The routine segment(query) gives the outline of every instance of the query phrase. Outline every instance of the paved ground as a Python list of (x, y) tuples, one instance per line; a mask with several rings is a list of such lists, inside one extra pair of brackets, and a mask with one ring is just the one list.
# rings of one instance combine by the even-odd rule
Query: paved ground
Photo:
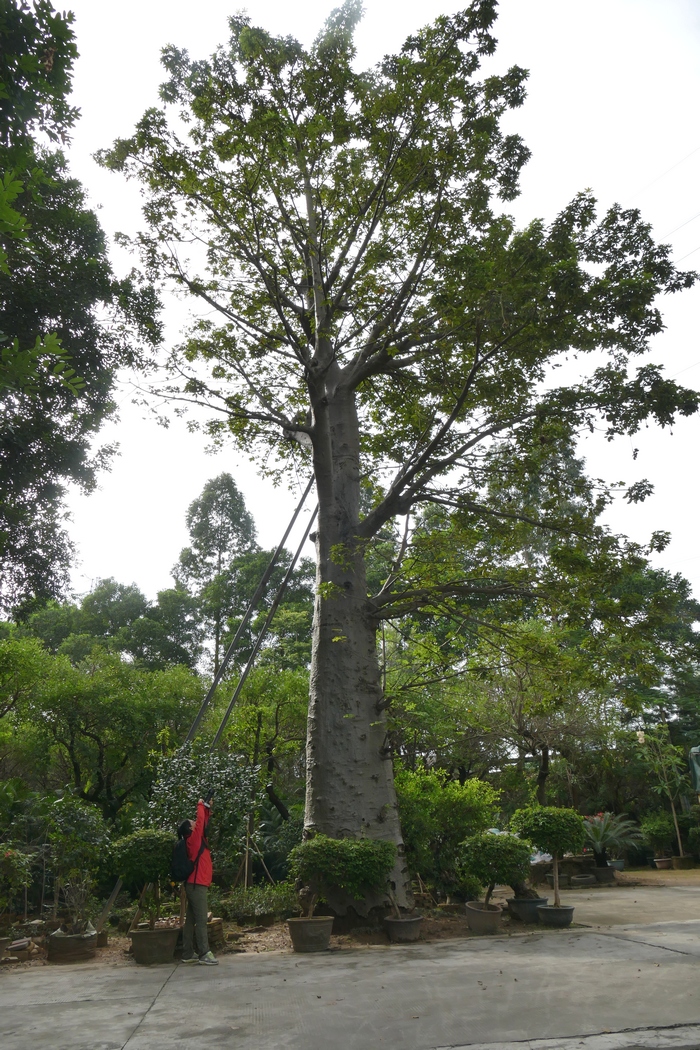
[(700, 919), (687, 916), (700, 910), (700, 888), (670, 888), (674, 892), (632, 887), (566, 894), (577, 906), (577, 920), (597, 919), (612, 908), (617, 917), (645, 892), (644, 913), (652, 906), (665, 921), (653, 924), (600, 925), (570, 930), (386, 948), (361, 949), (306, 956), (280, 953), (224, 956), (218, 968), (169, 966), (148, 968), (96, 966), (50, 967), (4, 974), (0, 983), (0, 1040), (3, 1050), (211, 1050), (230, 1047), (239, 1050), (457, 1050), (640, 1050), (644, 1048), (695, 1050), (700, 1046)]

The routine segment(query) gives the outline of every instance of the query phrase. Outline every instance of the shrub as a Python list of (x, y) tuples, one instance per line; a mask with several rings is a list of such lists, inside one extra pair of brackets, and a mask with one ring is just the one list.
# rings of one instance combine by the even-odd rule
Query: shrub
[(0, 916), (9, 911), (15, 898), (31, 881), (31, 855), (14, 848), (9, 844), (0, 844)]
[(341, 890), (357, 901), (368, 891), (385, 887), (396, 858), (396, 847), (392, 842), (364, 839), (332, 839), (323, 835), (318, 836), (295, 847), (289, 854), (290, 869), (293, 876), (306, 886), (308, 891), (299, 893), (303, 909), (311, 916), (319, 893), (335, 889)]
[(675, 830), (671, 815), (663, 811), (658, 811), (643, 818), (640, 824), (641, 833), (644, 839), (652, 848), (657, 856), (663, 856), (670, 852)]
[(607, 850), (619, 851), (640, 841), (641, 837), (640, 829), (628, 818), (608, 812), (591, 817), (585, 817), (584, 825), (587, 844), (593, 849), (598, 866), (607, 867)]
[(151, 928), (153, 928), (160, 915), (161, 898), (160, 893), (161, 883), (169, 878), (174, 842), (173, 836), (166, 831), (155, 829), (141, 829), (116, 841), (113, 847), (112, 854), (116, 871), (128, 886), (143, 888), (148, 884), (152, 884), (154, 890), (146, 897), (142, 896), (142, 904), (148, 911)]
[(513, 835), (499, 835), (483, 833), (466, 839), (460, 846), (460, 861), (469, 874), (473, 875), (486, 890), (485, 903), (488, 904), (495, 885), (500, 884), (511, 885), (525, 880), (529, 871), (532, 847), (530, 843)]
[(300, 909), (297, 892), (292, 883), (285, 882), (274, 885), (269, 884), (250, 887), (249, 889), (238, 888), (221, 898), (221, 914), (225, 919), (243, 923), (255, 918), (271, 914), (281, 919), (298, 914)]
[(462, 784), (448, 780), (437, 772), (400, 770), (395, 777), (401, 824), (409, 869), (439, 894), (465, 893), (461, 886), (457, 856), (460, 843), (470, 836), (484, 831), (495, 823), (499, 793), (483, 781), (471, 779)]
[(533, 806), (515, 811), (511, 820), (511, 828), (532, 842), (535, 847), (553, 855), (554, 879), (554, 903), (556, 907), (560, 906), (558, 875), (559, 857), (568, 852), (576, 852), (582, 848), (585, 838), (584, 819), (572, 809), (552, 807)]

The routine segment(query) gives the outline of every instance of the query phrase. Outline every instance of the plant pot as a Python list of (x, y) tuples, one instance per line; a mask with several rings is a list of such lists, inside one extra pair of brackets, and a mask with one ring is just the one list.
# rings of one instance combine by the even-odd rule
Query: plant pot
[(467, 922), (471, 931), (480, 935), (493, 934), (499, 932), (501, 925), (501, 916), (502, 910), (499, 906), (482, 902), (468, 902), (466, 906)]
[(108, 932), (105, 928), (97, 933), (96, 948), (103, 948), (108, 946)]
[(225, 941), (223, 922), (222, 918), (214, 918), (207, 923), (207, 932), (210, 949), (217, 950), (223, 948)]
[[(559, 885), (560, 889), (565, 889), (570, 887), (570, 876), (561, 872), (559, 873)], [(546, 874), (546, 879), (551, 889), (554, 888), (554, 877), (553, 873)]]
[(601, 884), (613, 884), (615, 881), (615, 869), (611, 867), (596, 867), (594, 870), (594, 875), (597, 882)]
[(614, 860), (609, 860), (608, 863), (609, 866), (618, 871), (623, 871), (625, 867), (625, 859), (616, 859)]
[(527, 924), (535, 924), (539, 922), (539, 916), (537, 910), (538, 906), (548, 904), (548, 898), (510, 898), (507, 903), (511, 914)]
[(12, 937), (0, 937), (0, 956), (3, 954), (12, 942)]
[(409, 943), (417, 941), (420, 935), (422, 919), (422, 916), (409, 916), (400, 918), (390, 917), (386, 917), (383, 921), (391, 942), (394, 943)]
[(672, 867), (676, 870), (683, 870), (695, 868), (695, 862), (691, 856), (686, 856), (682, 857), (674, 856), (672, 859)]
[(313, 916), (287, 919), (287, 924), (292, 942), (293, 950), (297, 952), (315, 952), (328, 950), (333, 926), (333, 916)]
[(167, 964), (173, 961), (175, 948), (180, 928), (175, 926), (169, 928), (150, 930), (135, 930), (130, 933), (132, 948), (132, 952), (135, 962), (141, 965)]
[(654, 857), (654, 864), (657, 869), (667, 870), (672, 868), (672, 858), (668, 857)]
[(72, 963), (91, 960), (95, 957), (97, 941), (97, 933), (94, 931), (82, 934), (62, 934), (59, 930), (48, 937), (48, 962), (53, 963)]
[(574, 911), (574, 907), (570, 906), (539, 906), (538, 911), (541, 923), (548, 925), (561, 928), (569, 926), (572, 922)]
[(586, 875), (571, 876), (571, 888), (582, 888), (598, 884), (594, 874), (584, 874)]

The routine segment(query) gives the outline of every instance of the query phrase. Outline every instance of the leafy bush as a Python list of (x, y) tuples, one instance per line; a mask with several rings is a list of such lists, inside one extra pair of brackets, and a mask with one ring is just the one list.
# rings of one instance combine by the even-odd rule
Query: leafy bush
[(640, 841), (642, 836), (638, 827), (628, 818), (608, 812), (591, 817), (585, 817), (584, 825), (587, 844), (592, 848), (599, 866), (607, 866), (607, 850), (620, 851)]
[(110, 837), (108, 828), (100, 810), (95, 806), (85, 803), (70, 793), (66, 793), (52, 804), (48, 816), (47, 835), (51, 848), (54, 870), (63, 881), (78, 878), (87, 873), (94, 874), (109, 850)]
[(159, 829), (144, 828), (115, 841), (112, 852), (113, 860), (117, 872), (128, 886), (143, 888), (148, 884), (152, 884), (153, 888), (149, 894), (143, 898), (143, 906), (148, 910), (151, 929), (160, 915), (161, 899), (161, 883), (169, 878), (174, 842), (173, 836), (169, 832)]
[(697, 856), (700, 852), (700, 827), (694, 826), (690, 828), (688, 835), (688, 843), (692, 853)]
[(173, 834), (183, 819), (195, 819), (198, 799), (209, 789), (214, 792), (214, 807), (207, 835), (218, 878), (233, 880), (245, 843), (245, 823), (248, 815), (255, 806), (257, 774), (236, 755), (222, 751), (211, 751), (201, 743), (184, 746), (175, 753), (159, 758), (146, 822), (149, 827), (166, 829)]
[(499, 835), (483, 833), (466, 839), (461, 845), (459, 857), (464, 868), (486, 888), (485, 902), (488, 904), (495, 885), (502, 884), (510, 885), (524, 881), (529, 873), (531, 849), (530, 843), (513, 835)]
[(467, 780), (463, 785), (435, 772), (402, 770), (397, 772), (396, 783), (400, 817), (409, 869), (439, 894), (464, 893), (465, 888), (461, 885), (457, 855), (460, 843), (468, 837), (486, 830), (495, 822), (499, 794), (489, 784), (475, 779)]
[(272, 914), (281, 919), (298, 914), (300, 909), (297, 892), (292, 883), (285, 882), (274, 885), (269, 884), (250, 887), (249, 889), (238, 888), (221, 898), (221, 913), (224, 919), (240, 922), (246, 922), (257, 917)]
[(9, 910), (15, 898), (31, 881), (31, 856), (14, 848), (9, 843), (0, 845), (0, 917)]
[(675, 832), (671, 815), (663, 811), (658, 811), (643, 818), (639, 825), (643, 839), (653, 848), (656, 856), (663, 856), (671, 851), (671, 845)]
[(558, 875), (559, 858), (566, 852), (577, 852), (582, 848), (585, 838), (584, 819), (572, 809), (540, 806), (533, 806), (515, 811), (511, 820), (511, 829), (530, 840), (536, 848), (553, 855), (554, 879), (554, 905), (560, 906)]
[(396, 858), (396, 847), (392, 842), (364, 839), (332, 839), (322, 834), (295, 847), (289, 856), (291, 874), (309, 888), (309, 896), (299, 895), (311, 915), (318, 893), (334, 889), (342, 890), (355, 900), (361, 899), (367, 891), (385, 887)]

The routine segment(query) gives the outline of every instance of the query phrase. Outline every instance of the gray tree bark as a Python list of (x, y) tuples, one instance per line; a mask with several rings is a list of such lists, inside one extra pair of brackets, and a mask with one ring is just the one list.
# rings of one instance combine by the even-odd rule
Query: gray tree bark
[[(312, 644), (312, 661), (306, 755), (307, 767), (305, 837), (320, 833), (336, 838), (366, 838), (393, 841), (397, 846), (397, 864), (390, 879), (399, 905), (405, 908), (413, 905), (400, 828), (377, 650), (377, 624), (368, 601), (364, 552), (357, 538), (360, 508), (360, 475), (359, 430), (353, 392), (333, 387), (326, 373), (323, 394), (316, 399), (313, 430), (314, 460), (319, 507), (318, 531), (316, 535), (317, 585)], [(382, 892), (354, 905), (363, 914), (387, 899)], [(343, 914), (349, 902), (339, 895), (328, 903)]]

